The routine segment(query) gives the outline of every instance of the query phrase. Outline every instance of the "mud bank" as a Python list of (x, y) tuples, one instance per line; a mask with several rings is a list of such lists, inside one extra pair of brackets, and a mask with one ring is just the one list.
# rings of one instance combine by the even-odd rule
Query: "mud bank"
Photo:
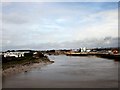
[(8, 67), (3, 69), (2, 67), (2, 76), (4, 77), (15, 74), (22, 72), (26, 72), (34, 68), (35, 68), (39, 67), (37, 66), (42, 67), (46, 65), (54, 63), (54, 61), (49, 61), (51, 60), (47, 59), (46, 60), (42, 58), (43, 59), (37, 59), (33, 61), (29, 61), (28, 59), (28, 61), (24, 61), (21, 63), (19, 63), (19, 60), (17, 64), (11, 64), (13, 63), (9, 64), (5, 64), (5, 66), (3, 63), (4, 67)]

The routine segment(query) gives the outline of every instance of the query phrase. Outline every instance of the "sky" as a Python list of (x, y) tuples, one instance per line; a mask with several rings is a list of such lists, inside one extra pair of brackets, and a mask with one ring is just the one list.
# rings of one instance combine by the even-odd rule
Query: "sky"
[(116, 2), (3, 2), (2, 5), (2, 11), (0, 14), (2, 17), (2, 29), (2, 50), (15, 49), (33, 49), (37, 50), (54, 49), (63, 49), (78, 48), (85, 47), (89, 48), (102, 47), (114, 47), (118, 46), (118, 3)]
[(119, 0), (1, 0), (1, 2), (119, 2)]

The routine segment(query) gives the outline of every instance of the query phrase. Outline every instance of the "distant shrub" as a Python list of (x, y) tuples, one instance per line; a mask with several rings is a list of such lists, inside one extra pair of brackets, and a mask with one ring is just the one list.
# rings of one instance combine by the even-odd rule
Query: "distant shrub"
[(2, 63), (4, 63), (17, 60), (17, 58), (15, 57), (6, 57), (2, 56)]
[(24, 53), (24, 57), (33, 57), (33, 53), (31, 52), (29, 53)]
[(36, 56), (39, 57), (44, 57), (44, 53), (43, 55), (40, 51), (38, 52), (37, 52)]

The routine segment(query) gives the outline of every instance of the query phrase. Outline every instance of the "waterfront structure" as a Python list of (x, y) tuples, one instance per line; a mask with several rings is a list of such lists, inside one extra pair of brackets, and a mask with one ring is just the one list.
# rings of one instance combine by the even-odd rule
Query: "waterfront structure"
[(27, 51), (23, 52), (4, 52), (3, 55), (5, 57), (16, 57), (16, 58), (20, 57), (24, 57), (25, 52), (26, 53), (30, 53)]
[(0, 55), (2, 55), (2, 52), (0, 52)]
[(87, 49), (84, 47), (82, 48), (81, 49), (80, 47), (79, 52), (86, 52)]

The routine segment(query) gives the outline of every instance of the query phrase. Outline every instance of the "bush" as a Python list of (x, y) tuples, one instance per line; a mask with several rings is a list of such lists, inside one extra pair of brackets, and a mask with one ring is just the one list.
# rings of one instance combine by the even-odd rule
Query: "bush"
[(24, 57), (33, 57), (33, 53), (32, 52), (30, 53), (24, 53)]
[(37, 57), (44, 57), (44, 53), (43, 55), (40, 51), (38, 52), (37, 53)]

